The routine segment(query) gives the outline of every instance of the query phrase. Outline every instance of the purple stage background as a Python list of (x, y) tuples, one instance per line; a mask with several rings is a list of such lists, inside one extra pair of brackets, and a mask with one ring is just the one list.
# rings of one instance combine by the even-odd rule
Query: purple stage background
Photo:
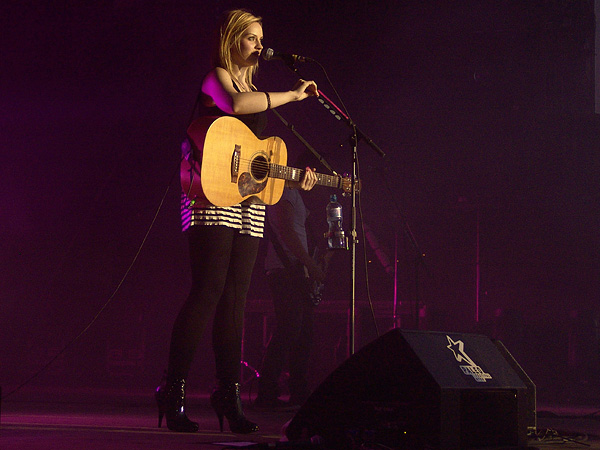
[[(384, 160), (362, 141), (358, 148), (362, 186), (360, 220), (369, 231), (366, 239), (359, 228), (356, 300), (367, 301), (365, 266), (381, 333), (393, 325), (394, 255), (397, 251), (397, 299), (403, 303), (400, 325), (413, 329), (415, 298), (423, 309), (420, 329), (484, 333), (501, 339), (538, 385), (540, 397), (585, 395), (599, 389), (600, 195), (600, 120), (594, 113), (594, 19), (592, 2), (518, 1), (302, 1), (246, 3), (264, 19), (265, 47), (312, 57), (323, 65), (356, 124), (388, 155)], [(240, 3), (224, 1), (161, 1), (119, 0), (98, 2), (66, 1), (5, 2), (0, 8), (2, 62), (0, 94), (2, 242), (0, 338), (0, 383), (6, 392), (25, 381), (68, 346), (30, 385), (154, 387), (164, 367), (171, 324), (188, 288), (189, 276), (186, 242), (179, 230), (179, 149), (203, 75), (209, 66), (206, 52), (216, 14)], [(279, 109), (339, 172), (350, 172), (349, 129), (335, 119), (315, 100)], [(318, 334), (322, 346), (336, 348), (342, 343), (350, 276), (348, 255), (339, 255), (330, 274)], [(256, 83), (259, 89), (289, 89), (297, 78), (281, 62), (263, 62)], [(310, 195), (311, 223), (318, 233), (324, 231), (328, 190), (315, 190)], [(262, 341), (260, 315), (251, 312), (245, 349), (259, 363)], [(192, 387), (211, 386), (213, 373), (210, 350), (198, 354)], [(319, 66), (308, 63), (298, 66), (303, 78), (314, 78), (322, 91), (339, 103)], [(300, 142), (271, 115), (269, 134), (283, 137), (292, 158), (302, 150)], [(249, 303), (269, 300), (258, 260)], [(363, 314), (357, 337), (361, 344), (376, 337), (370, 321)], [(424, 256), (425, 267), (414, 268), (417, 252), (407, 234), (407, 226)], [(350, 200), (344, 197), (345, 225), (349, 225)], [(141, 253), (121, 284), (142, 243)], [(99, 318), (83, 332), (98, 312)]]

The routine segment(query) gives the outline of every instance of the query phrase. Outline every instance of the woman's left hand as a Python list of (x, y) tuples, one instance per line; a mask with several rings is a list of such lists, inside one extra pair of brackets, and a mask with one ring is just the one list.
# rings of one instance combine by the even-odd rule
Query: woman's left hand
[(292, 91), (296, 93), (296, 101), (301, 101), (310, 96), (319, 97), (318, 89), (316, 84), (313, 80), (308, 81), (301, 79), (296, 82)]

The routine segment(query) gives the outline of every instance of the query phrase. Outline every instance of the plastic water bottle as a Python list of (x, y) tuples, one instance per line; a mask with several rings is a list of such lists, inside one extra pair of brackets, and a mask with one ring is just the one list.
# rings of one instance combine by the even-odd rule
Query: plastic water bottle
[(346, 249), (346, 242), (344, 232), (342, 226), (343, 217), (342, 216), (342, 206), (337, 201), (337, 196), (334, 194), (330, 196), (330, 201), (327, 205), (326, 210), (329, 229), (327, 234), (328, 248), (333, 249)]

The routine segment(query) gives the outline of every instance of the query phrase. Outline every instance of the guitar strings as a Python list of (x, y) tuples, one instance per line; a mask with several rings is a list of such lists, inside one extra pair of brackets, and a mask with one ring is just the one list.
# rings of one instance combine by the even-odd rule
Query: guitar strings
[[(263, 160), (259, 160), (256, 158), (240, 158), (239, 161), (242, 164), (250, 164), (252, 168), (263, 171), (267, 172), (271, 172), (271, 167), (279, 168), (285, 173), (292, 176), (292, 172), (298, 175), (297, 180), (301, 179), (304, 174), (305, 169), (296, 168), (280, 164), (273, 163)], [(321, 180), (326, 179), (330, 180), (331, 182), (339, 180), (341, 177), (338, 175), (331, 175), (316, 173), (317, 177)]]

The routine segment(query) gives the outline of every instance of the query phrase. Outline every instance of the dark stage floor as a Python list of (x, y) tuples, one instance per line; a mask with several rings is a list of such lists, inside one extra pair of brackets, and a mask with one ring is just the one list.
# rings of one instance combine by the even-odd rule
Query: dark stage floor
[[(172, 433), (165, 428), (157, 429), (157, 414), (151, 394), (143, 393), (104, 391), (90, 392), (56, 392), (30, 396), (30, 400), (25, 400), (23, 394), (4, 400), (1, 413), (0, 450), (24, 449), (31, 450), (51, 449), (82, 450), (125, 449), (130, 450), (178, 449), (213, 450), (234, 446), (257, 444), (272, 444), (261, 448), (274, 448), (282, 436), (282, 427), (294, 416), (295, 412), (268, 412), (255, 410), (250, 406), (246, 406), (246, 414), (261, 425), (260, 433), (245, 436), (219, 432), (217, 419), (208, 405), (208, 395), (194, 395), (189, 398), (188, 407), (190, 417), (200, 422), (200, 432), (192, 434)], [(579, 448), (600, 449), (600, 405), (538, 405), (537, 437), (529, 436), (528, 448), (550, 449)], [(371, 445), (363, 448), (386, 448)], [(245, 393), (244, 402), (249, 400)], [(285, 448), (301, 448), (289, 446)]]

